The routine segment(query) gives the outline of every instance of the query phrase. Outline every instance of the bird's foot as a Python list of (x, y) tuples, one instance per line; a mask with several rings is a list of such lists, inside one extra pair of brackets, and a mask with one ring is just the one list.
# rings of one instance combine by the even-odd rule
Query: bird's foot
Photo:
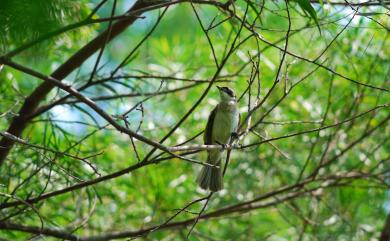
[(222, 150), (225, 150), (227, 148), (227, 144), (219, 143), (221, 142), (216, 141), (216, 143), (222, 146)]
[(231, 138), (234, 139), (238, 139), (239, 138), (239, 134), (236, 132), (232, 132), (231, 134)]

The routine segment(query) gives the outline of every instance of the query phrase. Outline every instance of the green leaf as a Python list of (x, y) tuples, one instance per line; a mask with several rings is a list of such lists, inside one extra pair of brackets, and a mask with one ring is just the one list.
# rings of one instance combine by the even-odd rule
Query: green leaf
[(308, 14), (315, 22), (317, 26), (320, 33), (322, 33), (321, 32), (317, 16), (316, 12), (312, 5), (310, 4), (310, 0), (292, 0), (294, 1), (298, 3), (298, 4), (304, 12)]

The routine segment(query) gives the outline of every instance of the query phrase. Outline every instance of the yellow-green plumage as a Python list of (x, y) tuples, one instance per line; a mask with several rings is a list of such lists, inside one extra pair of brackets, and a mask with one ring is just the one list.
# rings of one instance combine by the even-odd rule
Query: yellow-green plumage
[[(239, 121), (239, 113), (234, 95), (231, 96), (220, 89), (221, 101), (214, 109), (211, 113), (209, 117), (204, 136), (204, 141), (206, 145), (219, 144), (227, 144), (229, 141), (232, 134), (236, 131)], [(203, 166), (201, 171), (197, 179), (198, 183), (202, 189), (209, 190), (215, 192), (223, 189), (222, 172), (221, 158), (223, 150), (210, 150), (207, 154), (207, 164), (216, 165), (215, 167), (207, 166)]]

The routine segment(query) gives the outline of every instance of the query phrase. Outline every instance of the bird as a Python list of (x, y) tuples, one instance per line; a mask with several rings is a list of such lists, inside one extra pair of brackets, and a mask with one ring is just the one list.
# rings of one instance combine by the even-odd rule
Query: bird
[[(236, 133), (239, 123), (239, 111), (235, 94), (231, 88), (217, 86), (220, 97), (220, 102), (209, 115), (205, 131), (204, 132), (204, 144), (211, 145), (219, 144), (225, 146), (230, 140), (232, 136), (237, 135)], [(211, 165), (204, 165), (197, 177), (197, 182), (200, 187), (205, 190), (209, 190), (213, 192), (217, 192), (223, 189), (222, 170), (221, 159), (223, 151), (223, 148), (216, 150), (208, 150), (206, 163)]]

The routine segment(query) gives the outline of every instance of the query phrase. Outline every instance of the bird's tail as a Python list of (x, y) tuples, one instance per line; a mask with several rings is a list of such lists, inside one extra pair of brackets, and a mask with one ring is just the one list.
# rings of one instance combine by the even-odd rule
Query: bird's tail
[(220, 163), (222, 162), (218, 161), (216, 165), (211, 161), (209, 156), (207, 163), (211, 164), (216, 166), (203, 166), (201, 171), (198, 176), (197, 181), (197, 182), (201, 188), (205, 190), (209, 190), (213, 192), (216, 192), (223, 189), (222, 170)]

